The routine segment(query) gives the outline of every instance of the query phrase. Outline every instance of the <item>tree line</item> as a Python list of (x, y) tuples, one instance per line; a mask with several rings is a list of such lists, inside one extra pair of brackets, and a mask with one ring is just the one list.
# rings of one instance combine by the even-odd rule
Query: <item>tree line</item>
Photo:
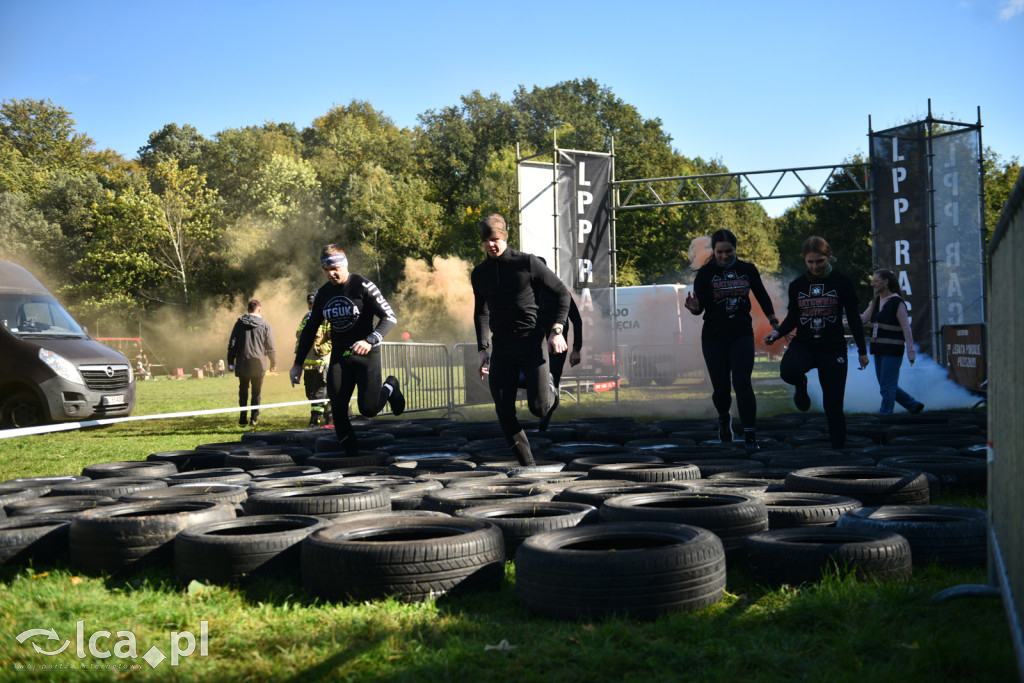
[[(578, 79), (543, 88), (519, 86), (509, 101), (474, 90), (457, 104), (422, 113), (413, 129), (401, 127), (363, 100), (334, 107), (304, 128), (278, 122), (223, 130), (208, 139), (189, 124), (170, 123), (152, 134), (131, 160), (109, 149), (99, 151), (64, 108), (47, 100), (4, 100), (0, 106), (0, 257), (28, 264), (62, 285), (58, 294), (77, 316), (115, 321), (126, 328), (168, 304), (190, 311), (211, 300), (226, 303), (249, 297), (268, 278), (297, 277), (313, 288), (322, 280), (314, 255), (328, 241), (343, 245), (363, 273), (389, 292), (404, 279), (410, 259), (430, 265), (436, 256), (480, 260), (476, 222), (494, 210), (514, 219), (516, 212), (516, 143), (524, 157), (550, 149), (555, 135), (561, 148), (607, 152), (614, 139), (616, 176), (624, 180), (729, 172), (723, 160), (685, 156), (685, 140), (672, 140), (658, 118), (647, 118), (593, 79)], [(621, 212), (617, 219), (618, 279), (621, 285), (685, 282), (692, 276), (687, 251), (691, 239), (726, 227), (740, 236), (740, 254), (767, 273), (802, 269), (798, 246), (809, 233), (830, 239), (851, 275), (866, 282), (871, 263), (869, 196), (854, 194), (801, 200), (775, 220), (756, 201)], [(1021, 167), (1015, 157), (1005, 162), (990, 147), (984, 150), (987, 220), (990, 230)], [(682, 191), (680, 200), (699, 199), (696, 187)], [(852, 181), (838, 173), (829, 184), (843, 187)]]

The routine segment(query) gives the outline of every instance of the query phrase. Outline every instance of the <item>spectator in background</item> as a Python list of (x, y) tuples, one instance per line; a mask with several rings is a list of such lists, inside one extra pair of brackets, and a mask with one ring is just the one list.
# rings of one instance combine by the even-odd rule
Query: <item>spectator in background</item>
[[(248, 302), (247, 313), (238, 319), (232, 331), (228, 346), (227, 361), (230, 369), (234, 371), (239, 380), (239, 404), (241, 408), (237, 425), (242, 427), (246, 426), (246, 403), (253, 407), (248, 425), (255, 427), (258, 423), (262, 384), (267, 368), (267, 358), (272, 372), (276, 370), (276, 361), (273, 332), (269, 325), (261, 315), (261, 304), (257, 299), (253, 299)], [(251, 386), (251, 402), (247, 401)]]
[[(307, 400), (314, 401), (327, 399), (327, 390), (326, 375), (331, 353), (331, 327), (328, 321), (324, 320), (317, 330), (313, 344), (303, 361), (303, 384)], [(322, 416), (324, 425), (333, 425), (333, 416), (330, 402), (311, 404), (309, 428), (318, 427)], [(302, 318), (296, 331), (296, 346), (309, 319), (316, 293), (311, 291), (307, 296), (307, 314)]]
[(898, 386), (904, 350), (912, 367), (917, 357), (906, 304), (899, 295), (899, 283), (892, 270), (880, 269), (873, 273), (870, 283), (876, 296), (861, 315), (862, 324), (873, 323), (869, 349), (874, 358), (875, 370), (882, 398), (879, 413), (884, 415), (893, 413), (894, 405), (898, 403), (912, 414), (920, 413), (925, 405)]

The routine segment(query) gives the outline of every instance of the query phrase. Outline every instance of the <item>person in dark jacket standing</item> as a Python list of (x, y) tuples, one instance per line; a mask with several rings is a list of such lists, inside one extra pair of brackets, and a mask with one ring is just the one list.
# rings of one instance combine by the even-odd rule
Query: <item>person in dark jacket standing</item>
[(325, 320), (330, 324), (332, 349), (327, 375), (327, 394), (331, 402), (336, 434), (345, 452), (351, 456), (358, 455), (359, 450), (355, 432), (348, 417), (348, 404), (357, 386), (359, 412), (366, 417), (376, 416), (389, 403), (394, 415), (401, 415), (405, 408), (405, 400), (396, 377), (390, 376), (381, 384), (380, 344), (385, 336), (397, 323), (397, 319), (386, 299), (375, 284), (361, 275), (349, 272), (347, 256), (337, 244), (329, 244), (320, 252), (321, 265), (328, 281), (316, 292), (311, 310), (296, 347), (295, 362), (289, 373), (293, 386), (301, 380), (304, 360), (312, 347), (319, 327)]
[[(552, 383), (548, 353), (563, 353), (568, 349), (563, 333), (571, 298), (567, 288), (538, 257), (509, 248), (507, 243), (508, 233), (505, 221), (500, 214), (490, 214), (480, 221), (478, 228), (482, 246), (487, 258), (472, 271), (471, 280), (474, 296), (474, 320), (479, 356), (480, 379), (486, 374), (496, 413), (504, 435), (518, 461), (524, 465), (534, 465), (534, 460), (528, 440), (517, 418), (515, 405), (520, 372), (524, 374), (530, 412), (539, 418), (545, 417), (555, 404), (556, 394)], [(549, 320), (554, 321), (547, 330), (539, 313), (541, 291), (548, 289), (554, 298)]]
[(805, 412), (810, 408), (806, 373), (815, 367), (818, 371), (824, 409), (833, 448), (844, 448), (846, 439), (846, 423), (843, 410), (847, 370), (847, 345), (844, 334), (843, 317), (844, 313), (857, 347), (860, 369), (864, 369), (868, 363), (863, 327), (858, 309), (858, 302), (851, 280), (833, 268), (834, 258), (829, 244), (824, 238), (813, 236), (805, 240), (802, 250), (807, 271), (789, 285), (789, 299), (787, 315), (778, 328), (767, 335), (764, 340), (769, 345), (795, 329), (797, 334), (786, 350), (780, 364), (780, 377), (786, 382), (795, 386), (794, 403), (798, 410)]
[[(266, 359), (269, 359), (270, 371), (276, 371), (276, 361), (273, 331), (265, 319), (261, 315), (261, 304), (257, 299), (251, 299), (247, 306), (248, 313), (240, 317), (234, 326), (229, 342), (227, 356), (229, 368), (234, 371), (239, 380), (239, 404), (241, 408), (238, 421), (239, 426), (246, 427), (246, 403), (252, 407), (248, 424), (253, 427), (257, 426), (261, 399), (261, 392), (264, 376), (267, 369)], [(251, 385), (251, 402), (247, 401)]]
[(713, 391), (712, 401), (719, 415), (719, 439), (725, 444), (733, 440), (731, 409), (730, 379), (736, 394), (737, 407), (744, 431), (745, 448), (749, 454), (758, 451), (756, 439), (756, 400), (751, 381), (754, 359), (754, 345), (750, 295), (753, 294), (772, 327), (779, 326), (772, 303), (755, 265), (738, 259), (736, 254), (737, 238), (731, 231), (723, 229), (715, 232), (711, 238), (712, 253), (705, 264), (697, 271), (692, 288), (683, 304), (694, 315), (705, 314), (701, 338), (702, 349)]
[(892, 414), (896, 402), (913, 414), (921, 413), (925, 405), (899, 387), (900, 369), (905, 349), (911, 367), (915, 363), (916, 353), (906, 304), (899, 295), (899, 287), (897, 277), (891, 270), (879, 269), (874, 272), (870, 281), (873, 292), (877, 295), (861, 315), (862, 323), (873, 322), (873, 328), (869, 349), (874, 358), (874, 366), (882, 398), (879, 414)]

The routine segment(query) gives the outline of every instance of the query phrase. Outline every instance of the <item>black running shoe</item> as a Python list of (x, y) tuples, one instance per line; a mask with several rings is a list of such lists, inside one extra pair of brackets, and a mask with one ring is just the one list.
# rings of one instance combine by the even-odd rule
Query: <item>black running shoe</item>
[(811, 408), (811, 403), (807, 388), (807, 382), (805, 378), (802, 384), (796, 385), (794, 396), (794, 403), (796, 408), (801, 412), (806, 412)]
[(719, 417), (719, 426), (718, 430), (719, 438), (722, 443), (729, 443), (733, 442), (732, 421), (731, 414), (727, 414)]
[(925, 405), (919, 401), (916, 406), (909, 412), (912, 414), (920, 414), (924, 409)]
[(404, 396), (400, 389), (399, 380), (394, 376), (389, 376), (384, 383), (391, 385), (392, 391), (388, 399), (393, 415), (398, 416), (404, 412), (406, 403)]

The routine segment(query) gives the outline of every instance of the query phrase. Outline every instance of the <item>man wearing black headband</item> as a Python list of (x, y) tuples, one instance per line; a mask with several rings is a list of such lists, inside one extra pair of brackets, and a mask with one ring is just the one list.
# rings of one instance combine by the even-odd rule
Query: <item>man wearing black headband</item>
[[(567, 350), (563, 329), (571, 299), (568, 290), (555, 274), (534, 255), (516, 251), (507, 246), (508, 231), (503, 216), (491, 213), (478, 223), (479, 235), (487, 259), (473, 270), (471, 280), (474, 293), (474, 319), (479, 355), (479, 368), (481, 380), (486, 373), (496, 413), (504, 435), (519, 462), (527, 466), (535, 464), (529, 442), (517, 418), (515, 404), (521, 371), (525, 377), (530, 412), (541, 419), (551, 410), (557, 397), (552, 386), (548, 352), (563, 353)], [(544, 289), (551, 294), (552, 310), (544, 318), (553, 323), (546, 325), (542, 324), (538, 302)]]
[(336, 433), (345, 452), (351, 456), (359, 455), (355, 432), (347, 415), (348, 404), (356, 385), (359, 389), (358, 404), (360, 413), (367, 417), (376, 416), (389, 402), (393, 415), (401, 415), (406, 405), (396, 377), (390, 375), (381, 386), (380, 342), (398, 322), (391, 307), (375, 284), (362, 276), (349, 272), (347, 256), (339, 246), (331, 243), (321, 251), (321, 264), (328, 281), (316, 292), (310, 314), (296, 347), (295, 363), (289, 373), (293, 386), (301, 380), (304, 359), (315, 341), (316, 331), (325, 320), (330, 324), (332, 351), (327, 376), (327, 393), (332, 405)]

